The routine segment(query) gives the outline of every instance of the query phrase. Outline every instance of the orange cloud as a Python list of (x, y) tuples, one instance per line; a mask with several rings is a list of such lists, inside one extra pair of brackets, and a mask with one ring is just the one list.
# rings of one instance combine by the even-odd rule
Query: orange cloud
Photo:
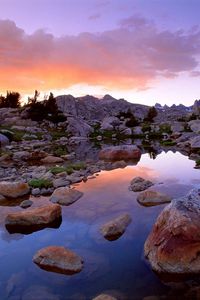
[(83, 33), (76, 36), (70, 36), (56, 37), (42, 30), (37, 31), (31, 35), (26, 34), (25, 31), (17, 27), (15, 23), (9, 20), (0, 20), (0, 87), (1, 91), (12, 90), (17, 90), (21, 92), (31, 92), (35, 89), (41, 90), (58, 89), (64, 89), (76, 84), (84, 84), (104, 86), (106, 88), (129, 89), (145, 89), (151, 81), (158, 76), (171, 77), (176, 76), (182, 71), (195, 72), (198, 65), (198, 56), (200, 52), (200, 31), (191, 32), (175, 31), (177, 32), (163, 31), (159, 31), (155, 24), (143, 18), (134, 16), (128, 19), (123, 20), (117, 28), (113, 30), (100, 33)]

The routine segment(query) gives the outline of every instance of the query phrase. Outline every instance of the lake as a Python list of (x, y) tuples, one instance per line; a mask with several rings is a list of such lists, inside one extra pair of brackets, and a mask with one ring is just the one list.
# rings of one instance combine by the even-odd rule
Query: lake
[[(163, 283), (152, 271), (143, 255), (143, 249), (144, 243), (158, 215), (165, 205), (160, 205), (152, 207), (143, 207), (135, 200), (138, 194), (128, 190), (130, 182), (136, 175), (149, 179), (155, 183), (152, 189), (166, 193), (175, 198), (183, 196), (195, 186), (200, 186), (199, 170), (194, 169), (195, 162), (180, 154), (169, 151), (168, 153), (163, 152), (153, 159), (147, 154), (142, 155), (141, 159), (136, 166), (128, 166), (123, 169), (117, 169), (110, 171), (102, 171), (94, 178), (76, 185), (77, 189), (84, 192), (84, 196), (69, 207), (62, 206), (62, 223), (58, 229), (44, 229), (28, 235), (16, 234), (9, 234), (4, 226), (4, 219), (8, 212), (22, 209), (16, 206), (0, 206), (0, 264), (1, 268), (0, 279), (0, 299), (25, 300), (35, 299), (88, 300), (104, 292), (110, 293), (120, 299), (142, 299), (148, 296), (163, 296), (163, 299), (182, 299), (189, 283)], [(78, 274), (70, 276), (44, 271), (32, 262), (32, 258), (36, 251), (50, 245), (64, 246), (74, 251), (84, 259), (84, 270)], [(100, 231), (101, 225), (124, 213), (129, 213), (132, 217), (132, 222), (128, 227), (124, 235), (115, 241), (106, 241)], [(34, 198), (34, 207), (48, 202), (48, 197)]]

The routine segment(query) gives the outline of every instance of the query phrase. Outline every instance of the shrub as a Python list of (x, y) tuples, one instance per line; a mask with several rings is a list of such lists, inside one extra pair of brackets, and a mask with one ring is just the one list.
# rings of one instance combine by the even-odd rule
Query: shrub
[(40, 102), (38, 100), (39, 94), (40, 93), (36, 90), (33, 98), (29, 98), (28, 101), (28, 105), (27, 105), (29, 108), (28, 113), (28, 117), (32, 119), (34, 121), (39, 121), (48, 120), (54, 123), (57, 123), (66, 121), (66, 117), (60, 112), (57, 105), (56, 100), (52, 93), (51, 92), (47, 100), (45, 97), (44, 100)]
[(149, 122), (153, 122), (154, 119), (157, 115), (157, 111), (155, 107), (153, 106), (154, 107), (150, 107), (148, 111), (147, 115), (144, 120), (144, 121)]
[(29, 186), (31, 186), (33, 188), (49, 188), (53, 186), (53, 185), (52, 181), (48, 179), (41, 178), (39, 179), (32, 179), (28, 182)]
[(196, 162), (196, 166), (200, 166), (200, 160), (199, 158)]
[(20, 97), (21, 97), (19, 93), (17, 92), (8, 92), (7, 90), (7, 94), (6, 97), (5, 97), (1, 95), (0, 98), (0, 108), (6, 107), (9, 108), (19, 108), (20, 106)]

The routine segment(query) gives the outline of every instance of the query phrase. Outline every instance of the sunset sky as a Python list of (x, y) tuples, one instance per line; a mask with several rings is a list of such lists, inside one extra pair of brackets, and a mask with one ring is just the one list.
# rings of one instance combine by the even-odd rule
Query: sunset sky
[(87, 94), (100, 96), (108, 93), (117, 98), (124, 98), (132, 102), (143, 103), (151, 106), (157, 102), (170, 105), (182, 103), (190, 106), (195, 100), (200, 98), (200, 4), (200, 0), (0, 0), (0, 93), (4, 94), (8, 90), (18, 91), (23, 95), (33, 94), (35, 89), (47, 93), (52, 90), (55, 95), (72, 93), (75, 97)]

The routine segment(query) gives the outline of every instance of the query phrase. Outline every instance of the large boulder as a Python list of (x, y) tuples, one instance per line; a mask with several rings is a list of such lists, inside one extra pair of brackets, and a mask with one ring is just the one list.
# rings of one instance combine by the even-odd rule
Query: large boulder
[(154, 184), (151, 181), (144, 179), (140, 177), (136, 177), (133, 179), (132, 180), (130, 184), (130, 190), (135, 191), (133, 192), (138, 192), (143, 191), (152, 186)]
[(50, 199), (51, 202), (56, 203), (63, 205), (67, 205), (66, 206), (71, 204), (78, 200), (79, 198), (83, 196), (83, 193), (77, 190), (68, 188), (69, 187), (60, 187), (56, 189), (51, 196)]
[(100, 159), (109, 160), (128, 160), (135, 159), (139, 160), (141, 156), (141, 152), (139, 148), (137, 146), (133, 145), (121, 145), (119, 146), (112, 146), (102, 149), (99, 153), (99, 157)]
[(23, 211), (16, 212), (8, 214), (5, 220), (5, 225), (8, 231), (12, 233), (18, 232), (23, 233), (31, 233), (31, 232), (39, 230), (46, 227), (57, 227), (60, 225), (61, 221), (61, 206), (57, 204), (53, 204), (55, 205), (46, 205), (44, 206)]
[(110, 241), (118, 239), (125, 231), (128, 226), (131, 222), (132, 220), (130, 215), (128, 214), (124, 214), (112, 220), (105, 224), (101, 227), (101, 231), (104, 237)]
[(27, 183), (21, 182), (11, 182), (3, 181), (1, 182), (0, 183), (0, 195), (3, 195), (4, 197), (11, 198), (15, 198), (28, 194), (30, 191), (29, 185)]
[(148, 259), (154, 271), (162, 274), (183, 275), (200, 274), (200, 196), (200, 189), (193, 190), (186, 196), (182, 198), (174, 200), (168, 205), (164, 209), (159, 216), (152, 230), (145, 243), (144, 250), (146, 258)]
[(151, 190), (147, 190), (142, 192), (137, 196), (137, 200), (141, 205), (146, 206), (153, 206), (165, 203), (171, 202), (172, 198), (171, 197), (167, 195), (156, 191)]
[(192, 121), (188, 122), (188, 124), (191, 130), (196, 133), (200, 132), (200, 120), (190, 120)]
[(72, 274), (77, 273), (81, 271), (83, 267), (83, 262), (82, 258), (70, 250), (66, 248), (58, 246), (50, 246), (40, 250), (35, 254), (33, 258), (33, 262), (37, 264), (39, 267), (48, 271), (60, 273), (69, 275)]
[(68, 122), (67, 131), (69, 135), (74, 136), (88, 137), (93, 131), (93, 128), (83, 120), (80, 118), (70, 117), (69, 116), (67, 120)]
[(100, 130), (113, 130), (115, 127), (116, 126), (120, 124), (120, 120), (118, 118), (114, 117), (105, 117), (102, 122)]

